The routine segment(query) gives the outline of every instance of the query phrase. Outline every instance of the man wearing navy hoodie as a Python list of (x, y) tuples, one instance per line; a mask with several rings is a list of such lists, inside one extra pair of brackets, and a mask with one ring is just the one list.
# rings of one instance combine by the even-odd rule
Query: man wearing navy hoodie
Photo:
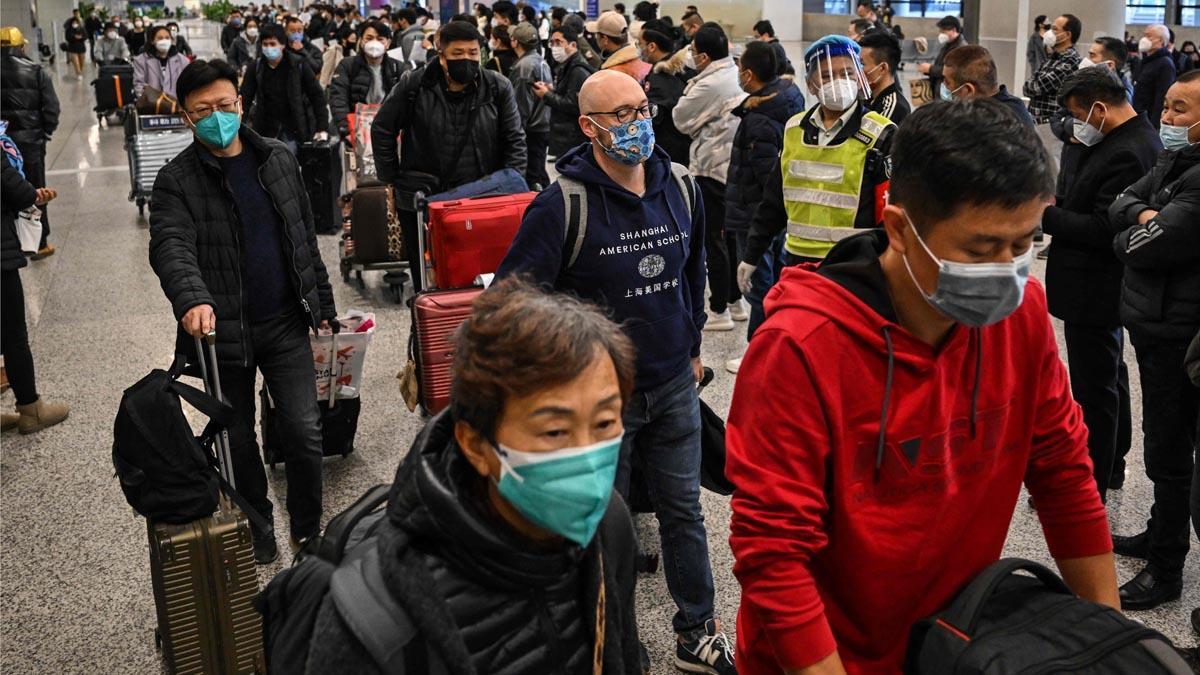
[(678, 637), (675, 664), (693, 673), (734, 674), (733, 652), (715, 617), (713, 584), (703, 516), (700, 505), (701, 422), (696, 385), (701, 376), (700, 345), (705, 318), (704, 291), (706, 282), (702, 202), (690, 176), (655, 145), (652, 125), (656, 110), (634, 78), (608, 69), (591, 75), (579, 91), (580, 127), (590, 142), (568, 151), (555, 164), (561, 178), (532, 202), (497, 276), (524, 275), (537, 282), (585, 298), (607, 308), (632, 339), (637, 349), (636, 389), (623, 414), (625, 432), (616, 484), (622, 495), (628, 495), (631, 457), (637, 454), (659, 522), (666, 582), (677, 607), (672, 626)]

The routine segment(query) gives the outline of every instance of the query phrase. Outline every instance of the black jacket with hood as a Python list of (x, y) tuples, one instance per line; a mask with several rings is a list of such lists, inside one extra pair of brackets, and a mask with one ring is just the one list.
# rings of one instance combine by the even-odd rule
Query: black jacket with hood
[[(1109, 217), (1118, 231), (1113, 244), (1117, 258), (1125, 267), (1122, 295), (1121, 318), (1135, 342), (1187, 344), (1200, 329), (1200, 146), (1192, 145), (1180, 150), (1161, 154), (1155, 167), (1145, 176), (1118, 195), (1109, 209)], [(1149, 209), (1159, 213), (1144, 224), (1138, 225), (1138, 215)]]
[(316, 132), (328, 129), (328, 115), (323, 92), (316, 74), (310, 69), (303, 56), (285, 48), (280, 64), (275, 69), (282, 68), (286, 76), (286, 101), (267, 101), (263, 96), (263, 78), (266, 71), (271, 68), (264, 55), (254, 61), (254, 67), (248, 69), (242, 82), (240, 93), (253, 128), (261, 134), (274, 135), (278, 130), (273, 128), (267, 114), (269, 110), (281, 115), (290, 115), (293, 132), (298, 143), (308, 141)]
[(734, 232), (747, 230), (753, 217), (756, 206), (762, 199), (765, 185), (774, 173), (782, 149), (784, 124), (793, 116), (805, 110), (804, 96), (791, 79), (777, 78), (752, 95), (747, 97), (731, 112), (741, 120), (734, 138), (726, 184), (726, 228)]
[[(205, 303), (213, 307), (217, 322), (217, 349), (219, 362), (245, 366), (250, 363), (249, 317), (244, 316), (244, 296), (253, 289), (243, 288), (242, 224), (233, 195), (214, 155), (196, 140), (159, 171), (153, 189), (149, 219), (150, 234), (149, 259), (178, 321), (191, 308)], [(240, 128), (241, 141), (252, 148), (259, 160), (258, 178), (271, 199), (283, 228), (285, 266), (291, 274), (297, 309), (312, 328), (336, 316), (333, 292), (317, 245), (312, 208), (295, 158), (280, 141), (265, 139), (247, 127)], [(193, 341), (179, 328), (176, 353), (194, 354)]]
[(21, 148), (43, 146), (58, 127), (60, 107), (50, 76), (40, 66), (29, 59), (19, 48), (6, 47), (0, 50), (0, 77), (4, 83), (0, 90), (0, 117), (9, 122), (8, 133)]
[(578, 50), (564, 62), (557, 65), (553, 90), (546, 93), (544, 98), (551, 111), (549, 154), (560, 158), (570, 149), (588, 141), (579, 126), (578, 119), (581, 113), (578, 101), (578, 93), (586, 80), (595, 70)]
[[(634, 605), (636, 540), (629, 511), (615, 491), (594, 539), (585, 549), (568, 542), (539, 546), (513, 531), (488, 504), (486, 482), (464, 458), (453, 436), (454, 419), (446, 411), (426, 425), (396, 473), (380, 538), (383, 579), (392, 595), (416, 626), (414, 641), (424, 642), (428, 650), (409, 650), (430, 653), (450, 675), (591, 674), (596, 612), (601, 570), (604, 576), (605, 626), (602, 672), (608, 675), (642, 673)], [(371, 675), (381, 671), (345, 623), (331, 595), (326, 597), (317, 616), (306, 669), (309, 674), (349, 673)]]
[(656, 145), (663, 148), (673, 160), (684, 165), (688, 165), (692, 140), (689, 135), (682, 133), (675, 125), (672, 113), (676, 104), (682, 96), (687, 83), (695, 73), (684, 66), (687, 49), (680, 49), (670, 56), (656, 63), (646, 78), (646, 89), (649, 102), (658, 106), (658, 112), (653, 121), (655, 133)]
[[(378, 178), (385, 182), (393, 182), (402, 170), (414, 170), (440, 177), (443, 188), (455, 187), (505, 168), (511, 168), (523, 174), (526, 167), (526, 142), (511, 83), (496, 72), (480, 68), (477, 80), (457, 95), (449, 91), (441, 64), (435, 60), (422, 68), (405, 73), (385, 99), (372, 125), (371, 136)], [(396, 140), (397, 136), (402, 136), (399, 155)]]

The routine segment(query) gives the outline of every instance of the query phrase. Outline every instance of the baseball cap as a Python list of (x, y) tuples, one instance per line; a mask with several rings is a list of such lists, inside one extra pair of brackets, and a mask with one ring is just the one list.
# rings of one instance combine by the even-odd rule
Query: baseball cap
[(521, 22), (510, 30), (510, 39), (514, 40), (524, 46), (533, 46), (539, 44), (539, 38), (538, 31), (529, 22)]
[(602, 34), (614, 38), (623, 36), (626, 32), (628, 27), (626, 20), (621, 14), (611, 10), (603, 12), (596, 21), (587, 22), (586, 27), (588, 32), (596, 34)]
[(23, 46), (27, 43), (19, 29), (13, 25), (0, 28), (0, 46), (5, 47), (18, 47)]

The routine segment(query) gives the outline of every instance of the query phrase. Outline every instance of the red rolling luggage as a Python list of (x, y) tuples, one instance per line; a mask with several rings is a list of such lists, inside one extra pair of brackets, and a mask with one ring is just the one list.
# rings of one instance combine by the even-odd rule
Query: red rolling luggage
[(493, 273), (497, 270), (519, 228), (524, 212), (537, 193), (525, 192), (517, 194), (429, 203), (422, 212), (422, 222), (418, 228), (428, 244), (427, 250), (431, 259), (426, 262), (432, 266), (433, 276), (431, 284), (427, 277), (427, 271), (423, 270), (424, 288), (459, 288), (471, 286), (479, 275)]
[(412, 350), (419, 386), (419, 400), (422, 408), (430, 415), (438, 413), (447, 406), (450, 398), (451, 380), (451, 368), (454, 356), (453, 337), (460, 324), (470, 315), (473, 300), (485, 290), (481, 286), (461, 289), (423, 292), (417, 295), (413, 303), (413, 324), (414, 344)]

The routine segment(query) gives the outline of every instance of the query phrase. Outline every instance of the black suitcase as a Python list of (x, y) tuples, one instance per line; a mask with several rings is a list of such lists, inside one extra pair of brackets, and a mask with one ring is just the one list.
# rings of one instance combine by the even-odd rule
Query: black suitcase
[(300, 143), (298, 147), (298, 157), (305, 186), (313, 210), (316, 233), (329, 234), (340, 232), (342, 223), (341, 212), (339, 201), (342, 176), (340, 146), (338, 141), (328, 141)]
[(356, 262), (367, 264), (394, 260), (389, 244), (389, 235), (399, 238), (399, 225), (391, 189), (382, 184), (357, 187), (351, 199), (351, 236), (354, 242), (354, 258)]
[[(324, 457), (337, 456), (346, 457), (354, 451), (353, 443), (356, 433), (361, 404), (360, 398), (337, 399), (332, 405), (326, 400), (318, 401), (322, 425), (323, 453)], [(262, 448), (264, 463), (273, 467), (278, 463), (284, 463), (287, 455), (280, 446), (282, 441), (277, 426), (279, 422), (266, 387), (260, 391), (260, 401), (262, 412)]]
[(95, 112), (105, 114), (121, 110), (124, 106), (134, 103), (133, 90), (133, 68), (131, 64), (120, 63), (101, 65), (97, 79), (93, 81), (96, 101)]

